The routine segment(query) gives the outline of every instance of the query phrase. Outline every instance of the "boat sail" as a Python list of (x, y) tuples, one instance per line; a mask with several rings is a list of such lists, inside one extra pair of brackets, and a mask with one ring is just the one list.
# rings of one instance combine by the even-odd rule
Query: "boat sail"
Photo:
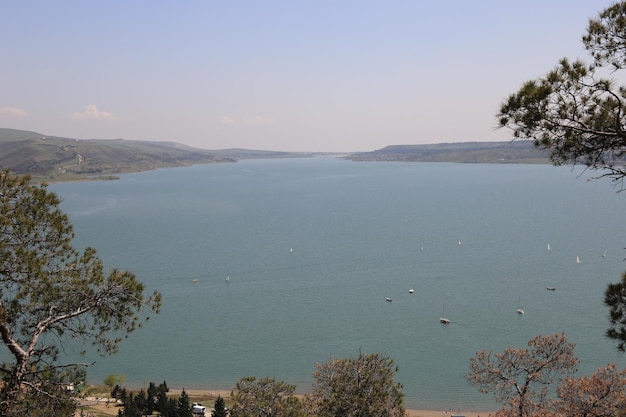
[(446, 318), (444, 313), (445, 311), (445, 305), (442, 305), (442, 315), (439, 320), (440, 320), (440, 323), (445, 324), (450, 324), (450, 320), (447, 318)]

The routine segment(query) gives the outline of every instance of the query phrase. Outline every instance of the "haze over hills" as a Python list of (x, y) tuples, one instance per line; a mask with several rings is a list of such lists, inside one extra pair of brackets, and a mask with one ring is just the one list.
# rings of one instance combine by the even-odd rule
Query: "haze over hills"
[(531, 141), (512, 141), (510, 142), (470, 142), (444, 143), (424, 145), (392, 145), (376, 151), (350, 154), (347, 158), (356, 161), (393, 161), (416, 162), (447, 162), (470, 163), (549, 163), (548, 151), (537, 149)]
[[(215, 151), (195, 148), (173, 142), (156, 142), (116, 139), (112, 140), (94, 139), (77, 139), (52, 136), (30, 131), (0, 128), (0, 168), (10, 168), (14, 173), (31, 175), (35, 181), (59, 181), (112, 178), (117, 174), (150, 170), (166, 167), (185, 166), (200, 164), (226, 162), (234, 162), (238, 159), (251, 158), (268, 158), (291, 157), (295, 155), (287, 152), (256, 151), (250, 150), (229, 150)], [(298, 156), (306, 156), (309, 154), (298, 154)]]
[(60, 181), (115, 178), (116, 174), (151, 170), (165, 167), (186, 166), (198, 164), (232, 162), (243, 159), (313, 157), (343, 157), (356, 161), (454, 162), (465, 163), (548, 163), (546, 152), (537, 150), (528, 142), (470, 142), (424, 145), (394, 145), (370, 152), (348, 154), (288, 152), (239, 149), (211, 150), (200, 149), (173, 142), (158, 142), (118, 139), (77, 139), (45, 135), (37, 132), (4, 128), (0, 128), (0, 168), (10, 168), (14, 173), (31, 175), (35, 181)]

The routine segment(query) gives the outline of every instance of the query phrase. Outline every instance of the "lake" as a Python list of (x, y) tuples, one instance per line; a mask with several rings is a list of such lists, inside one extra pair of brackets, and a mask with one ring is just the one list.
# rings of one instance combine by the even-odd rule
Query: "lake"
[[(523, 347), (535, 335), (565, 332), (581, 361), (580, 372), (588, 374), (612, 361), (623, 367), (625, 359), (605, 336), (608, 312), (602, 301), (607, 282), (617, 282), (625, 268), (623, 217), (626, 194), (616, 192), (607, 180), (587, 181), (588, 172), (544, 165), (493, 165), (432, 163), (354, 162), (338, 159), (277, 159), (176, 168), (124, 175), (117, 181), (52, 184), (49, 189), (59, 194), (77, 234), (75, 246), (94, 246), (107, 268), (131, 269), (148, 288), (164, 294), (163, 310), (122, 343), (118, 354), (109, 358), (89, 357), (97, 362), (88, 371), (89, 382), (100, 383), (108, 374), (125, 375), (125, 385), (138, 387), (166, 380), (171, 388), (230, 389), (244, 376), (273, 377), (296, 385), (302, 393), (309, 389), (316, 362), (378, 351), (392, 357), (399, 368), (396, 379), (403, 384), (408, 408), (486, 410), (496, 408), (492, 396), (479, 393), (464, 380), (471, 356), (482, 349), (500, 352), (507, 347)], [(452, 321), (448, 326), (438, 322), (443, 315)]]

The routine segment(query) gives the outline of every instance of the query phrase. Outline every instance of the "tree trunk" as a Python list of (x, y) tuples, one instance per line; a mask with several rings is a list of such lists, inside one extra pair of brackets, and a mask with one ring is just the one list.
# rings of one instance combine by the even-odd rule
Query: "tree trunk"
[(9, 417), (13, 416), (11, 409), (12, 410), (19, 399), (20, 388), (27, 369), (28, 362), (27, 358), (18, 358), (15, 368), (13, 370), (9, 379), (2, 390), (0, 400), (0, 417)]

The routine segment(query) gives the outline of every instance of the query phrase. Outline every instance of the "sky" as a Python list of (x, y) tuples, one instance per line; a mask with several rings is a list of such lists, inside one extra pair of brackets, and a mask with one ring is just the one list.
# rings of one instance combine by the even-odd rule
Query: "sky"
[(47, 135), (86, 139), (115, 139), (171, 141), (205, 149), (239, 148), (287, 151), (338, 152), (372, 151), (389, 145), (479, 141), (506, 141), (512, 139), (510, 130), (497, 128), (496, 116), (501, 102), (528, 80), (542, 77), (563, 58), (590, 60), (580, 41), (590, 19), (612, 4), (614, 0), (403, 0), (306, 0), (100, 1), (3, 0), (0, 7), (0, 127), (29, 130)]

